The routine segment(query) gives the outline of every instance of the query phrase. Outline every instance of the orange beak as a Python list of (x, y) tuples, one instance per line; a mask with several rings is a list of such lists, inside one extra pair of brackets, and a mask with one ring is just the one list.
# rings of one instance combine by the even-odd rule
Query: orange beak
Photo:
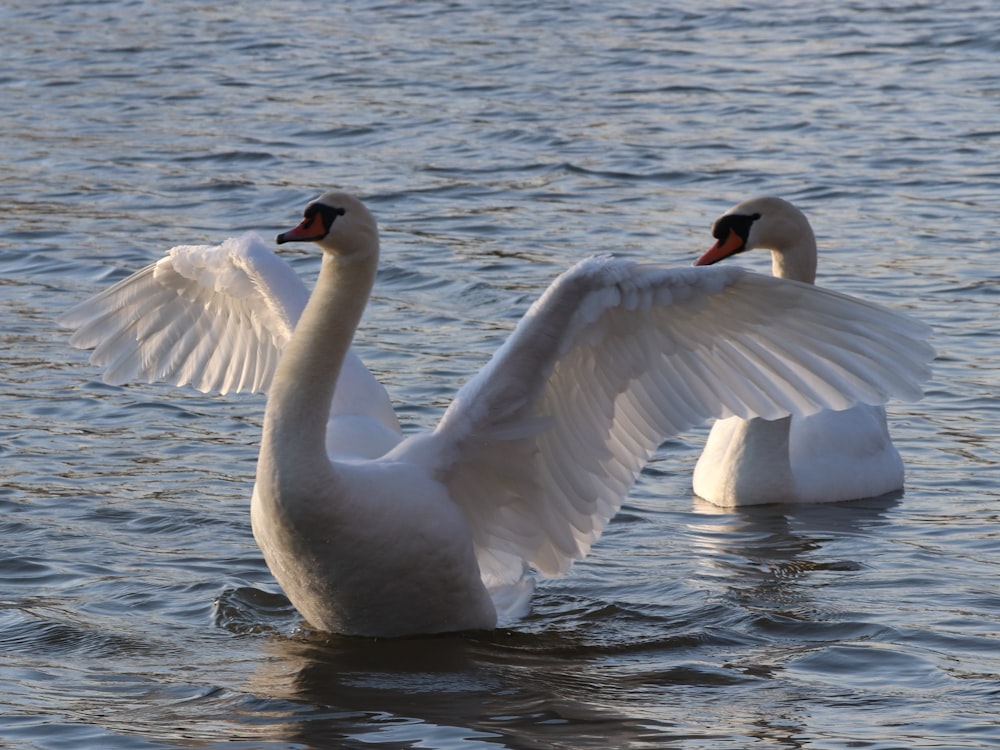
[(724, 239), (720, 240), (695, 261), (694, 265), (699, 266), (710, 265), (722, 260), (742, 250), (744, 246), (744, 241), (737, 232), (729, 231), (727, 235)]
[(277, 236), (276, 241), (277, 244), (283, 244), (289, 242), (297, 242), (314, 241), (323, 238), (327, 231), (320, 214), (318, 212), (304, 218), (297, 226)]

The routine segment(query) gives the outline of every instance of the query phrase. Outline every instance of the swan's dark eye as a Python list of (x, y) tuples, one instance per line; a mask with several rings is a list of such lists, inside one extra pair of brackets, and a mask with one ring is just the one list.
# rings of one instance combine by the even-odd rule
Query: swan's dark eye
[[(756, 213), (751, 215), (743, 214), (727, 214), (720, 218), (714, 225), (712, 231), (713, 237), (717, 240), (724, 241), (732, 231), (742, 239), (744, 246), (748, 238), (750, 229), (754, 221), (760, 219), (760, 214)], [(742, 251), (742, 247), (735, 252)]]
[(321, 219), (322, 227), (322, 235), (325, 236), (329, 231), (337, 217), (347, 214), (344, 208), (333, 207), (318, 203), (308, 204), (303, 213), (303, 225), (307, 227), (313, 227), (317, 218)]
[(333, 207), (319, 203), (313, 203), (306, 206), (303, 212), (303, 218), (297, 227), (277, 236), (276, 240), (277, 244), (283, 244), (287, 242), (318, 241), (326, 237), (329, 233), (336, 218), (346, 214), (345, 208)]
[(346, 213), (345, 209), (337, 207), (333, 207), (322, 204), (315, 203), (307, 206), (304, 212), (304, 218), (309, 219), (313, 219), (317, 214), (321, 216), (325, 227), (329, 228), (337, 217), (345, 215)]

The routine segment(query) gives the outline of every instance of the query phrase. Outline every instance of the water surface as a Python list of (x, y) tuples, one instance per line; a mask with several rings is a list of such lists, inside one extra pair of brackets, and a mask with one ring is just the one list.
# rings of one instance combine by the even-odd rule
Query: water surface
[[(323, 4), (48, 2), (11, 1), (0, 10), (0, 154), (0, 291), (4, 380), (0, 426), (0, 743), (24, 748), (609, 748), (974, 748), (1000, 746), (1000, 553), (998, 549), (997, 249), (1000, 11), (990, 3), (670, 3), (439, 3)], [(565, 578), (542, 581), (531, 616), (498, 632), (385, 642), (329, 636), (306, 631), (267, 571), (251, 536), (248, 507), (263, 405), (261, 397), (213, 397), (157, 385), (107, 386), (52, 321), (61, 311), (182, 243), (213, 243), (251, 228), (269, 235), (294, 224), (306, 200), (333, 185), (362, 194), (382, 222), (384, 267), (356, 345), (394, 397), (407, 430), (433, 425), (456, 388), (483, 363), (554, 274), (594, 251), (688, 265), (710, 243), (711, 220), (741, 198), (780, 194), (808, 212), (821, 244), (820, 283), (910, 312), (933, 326), (939, 358), (924, 402), (890, 406), (892, 430), (909, 472), (900, 497), (815, 508), (767, 507), (724, 513), (692, 497), (689, 478), (706, 430), (676, 437), (662, 448), (592, 554)], [(316, 254), (303, 247), (290, 257), (304, 277), (315, 278)], [(745, 263), (766, 271), (765, 255)]]

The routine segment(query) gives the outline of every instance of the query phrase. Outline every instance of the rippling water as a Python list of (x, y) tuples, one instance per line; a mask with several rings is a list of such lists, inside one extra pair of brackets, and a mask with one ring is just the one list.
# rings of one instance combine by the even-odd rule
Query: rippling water
[[(61, 2), (8, 0), (0, 10), (0, 154), (0, 288), (4, 382), (0, 428), (0, 745), (28, 748), (280, 747), (509, 748), (947, 748), (1000, 746), (1000, 535), (998, 531), (997, 218), (1000, 205), (1000, 12), (994, 3), (645, 2), (614, 3), (331, 3)], [(390, 390), (408, 427), (432, 425), (457, 385), (476, 369), (553, 275), (582, 255), (606, 251), (687, 265), (708, 243), (713, 218), (743, 197), (779, 193), (808, 211), (822, 246), (819, 283), (907, 310), (934, 326), (939, 359), (924, 402), (890, 408), (892, 431), (909, 467), (906, 493), (899, 498), (815, 508), (768, 507), (723, 513), (691, 497), (690, 474), (705, 432), (684, 435), (664, 446), (591, 556), (564, 578), (542, 582), (533, 613), (514, 628), (493, 633), (384, 642), (305, 633), (254, 546), (247, 511), (263, 402), (255, 397), (216, 398), (160, 386), (108, 387), (52, 323), (58, 312), (182, 243), (212, 243), (250, 228), (269, 234), (295, 223), (305, 201), (331, 185), (361, 193), (382, 220), (384, 267), (357, 346)], [(316, 255), (304, 250), (292, 260), (305, 277), (316, 274)], [(767, 270), (764, 253), (746, 264)]]

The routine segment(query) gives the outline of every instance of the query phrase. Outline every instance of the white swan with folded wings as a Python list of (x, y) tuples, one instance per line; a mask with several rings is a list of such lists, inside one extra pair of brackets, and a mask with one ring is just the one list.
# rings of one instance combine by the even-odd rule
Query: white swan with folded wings
[[(884, 495), (903, 488), (904, 469), (902, 460), (891, 439), (883, 406), (863, 403), (846, 410), (823, 410), (814, 414), (789, 416), (774, 420), (730, 418), (714, 423), (692, 477), (695, 494), (723, 507), (780, 502), (793, 503), (836, 502)], [(771, 250), (773, 275), (809, 284), (815, 283), (818, 244), (806, 216), (788, 201), (774, 197), (760, 197), (737, 204), (716, 221), (712, 230), (717, 242), (695, 262), (699, 265), (710, 265), (738, 253), (758, 248)], [(859, 344), (858, 356), (872, 356)]]

